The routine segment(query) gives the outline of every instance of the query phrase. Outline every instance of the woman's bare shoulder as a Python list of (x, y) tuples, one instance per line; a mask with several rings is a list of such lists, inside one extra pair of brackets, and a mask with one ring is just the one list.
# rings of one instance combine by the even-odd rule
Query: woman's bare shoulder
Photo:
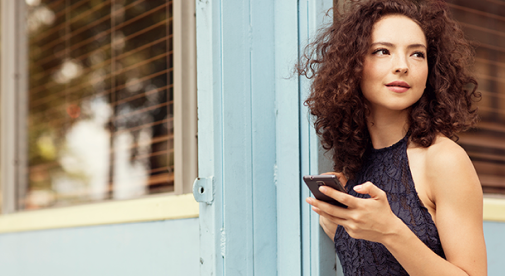
[(432, 143), (433, 144), (426, 149), (426, 161), (428, 166), (433, 167), (440, 168), (445, 170), (450, 168), (455, 169), (461, 166), (471, 165), (471, 162), (465, 150), (459, 145), (454, 141), (441, 134), (439, 134)]
[(440, 134), (436, 138), (431, 146), (426, 149), (425, 161), (427, 177), (432, 184), (435, 191), (453, 193), (455, 188), (464, 193), (468, 192), (472, 193), (477, 190), (481, 189), (479, 180), (473, 165), (468, 155), (464, 149), (454, 141)]

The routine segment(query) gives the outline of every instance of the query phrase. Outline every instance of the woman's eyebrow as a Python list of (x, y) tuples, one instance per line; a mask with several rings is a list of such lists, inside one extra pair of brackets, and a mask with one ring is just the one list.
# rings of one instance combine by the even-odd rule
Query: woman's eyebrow
[[(395, 47), (395, 44), (388, 42), (375, 42), (371, 44), (371, 47), (378, 45), (382, 45), (390, 47)], [(414, 43), (416, 44), (411, 44), (406, 47), (409, 48), (417, 48), (421, 47), (427, 49), (427, 48), (424, 44), (420, 43)]]

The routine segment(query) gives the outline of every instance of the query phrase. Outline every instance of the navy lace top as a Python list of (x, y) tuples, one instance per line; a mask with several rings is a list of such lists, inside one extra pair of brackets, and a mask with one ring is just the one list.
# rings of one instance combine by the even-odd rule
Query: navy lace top
[[(441, 257), (445, 257), (440, 241), (437, 229), (431, 216), (420, 200), (416, 192), (407, 157), (407, 146), (408, 138), (406, 137), (390, 147), (376, 150), (370, 147), (366, 154), (364, 165), (355, 178), (349, 181), (346, 187), (351, 195), (363, 198), (370, 196), (356, 193), (352, 188), (356, 185), (369, 181), (386, 192), (391, 209), (428, 247)], [(383, 244), (351, 238), (342, 226), (338, 226), (334, 239), (335, 247), (345, 275), (409, 275)]]

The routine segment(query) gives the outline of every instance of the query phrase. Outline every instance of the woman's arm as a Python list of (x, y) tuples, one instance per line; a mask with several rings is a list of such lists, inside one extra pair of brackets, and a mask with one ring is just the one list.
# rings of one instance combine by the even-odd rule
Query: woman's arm
[[(398, 224), (397, 234), (386, 240), (384, 244), (395, 257), (411, 275), (427, 275), (431, 272), (440, 275), (487, 275), (487, 261), (482, 219), (483, 215), (482, 189), (476, 173), (466, 152), (454, 142), (446, 138), (442, 138), (427, 150), (425, 158), (426, 178), (432, 192), (436, 210), (435, 220), (437, 228), (447, 261), (431, 255), (419, 240), (414, 238), (412, 233), (406, 226)], [(417, 253), (415, 255), (409, 254), (411, 250)], [(402, 243), (412, 246), (412, 248), (402, 245)]]
[(482, 191), (474, 169), (466, 153), (455, 144), (432, 149), (432, 155), (428, 154), (426, 161), (429, 174), (428, 178), (433, 186), (436, 206), (436, 224), (447, 260), (440, 257), (431, 250), (397, 217), (391, 211), (384, 192), (369, 182), (355, 187), (357, 192), (371, 195), (369, 199), (356, 198), (352, 196), (329, 189), (321, 189), (324, 193), (347, 205), (348, 209), (339, 208), (312, 198), (307, 201), (313, 205), (313, 210), (333, 223), (342, 225), (351, 237), (383, 243), (410, 275), (487, 275), (486, 253), (482, 227)]

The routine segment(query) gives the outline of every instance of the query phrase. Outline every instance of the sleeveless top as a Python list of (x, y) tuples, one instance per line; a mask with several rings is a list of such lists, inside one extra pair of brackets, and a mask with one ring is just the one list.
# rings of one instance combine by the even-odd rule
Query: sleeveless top
[[(445, 259), (437, 229), (431, 216), (420, 200), (415, 188), (407, 157), (407, 150), (408, 136), (391, 146), (377, 150), (370, 146), (367, 150), (365, 161), (362, 168), (353, 180), (349, 180), (346, 187), (350, 195), (362, 198), (369, 198), (370, 196), (356, 193), (352, 188), (356, 185), (369, 181), (386, 192), (392, 212), (397, 216), (434, 252)], [(343, 227), (339, 225), (335, 234), (334, 241), (336, 250), (343, 268), (344, 275), (409, 275), (383, 244), (350, 237)]]

